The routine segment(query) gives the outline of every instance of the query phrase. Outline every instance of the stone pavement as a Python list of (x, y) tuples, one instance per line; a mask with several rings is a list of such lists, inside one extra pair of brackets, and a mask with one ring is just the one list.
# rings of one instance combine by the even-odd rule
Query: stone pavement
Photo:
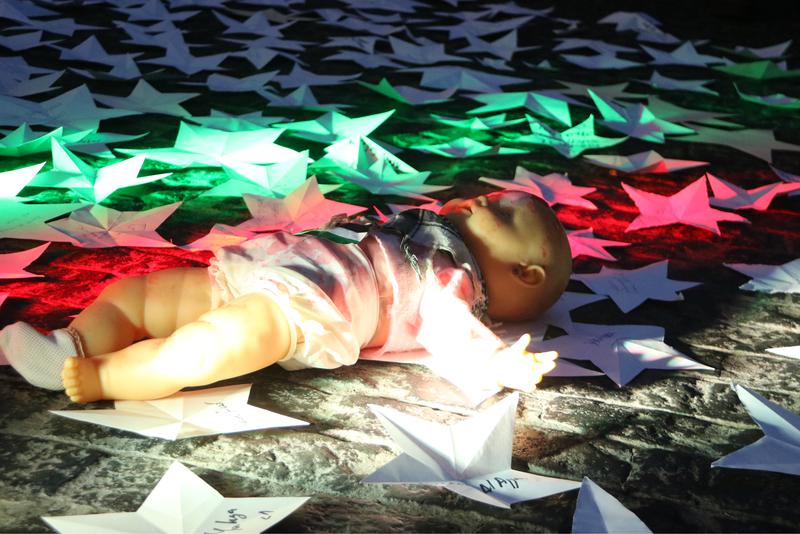
[[(400, 453), (367, 408), (370, 403), (383, 404), (433, 421), (454, 422), (474, 411), (459, 403), (451, 387), (418, 366), (364, 362), (334, 371), (285, 372), (275, 367), (234, 382), (253, 382), (251, 404), (311, 422), (308, 427), (186, 439), (171, 443), (52, 416), (47, 410), (74, 408), (63, 395), (30, 388), (6, 368), (0, 371), (5, 397), (0, 422), (0, 528), (4, 531), (46, 531), (38, 516), (134, 511), (173, 460), (178, 459), (227, 497), (305, 495), (313, 497), (301, 509), (275, 527), (274, 531), (487, 532), (569, 531), (577, 492), (514, 505), (510, 511), (474, 503), (440, 489), (409, 486), (361, 485), (360, 480)], [(646, 372), (622, 390), (606, 379), (547, 379), (535, 393), (521, 395), (513, 451), (513, 468), (573, 480), (587, 475), (638, 514), (653, 531), (796, 531), (800, 522), (796, 500), (800, 490), (800, 478), (773, 473), (709, 468), (710, 462), (762, 436), (744, 412), (729, 384), (745, 383), (796, 413), (800, 411), (798, 362), (764, 353), (764, 347), (796, 343), (800, 308), (798, 296), (740, 293), (733, 302), (718, 303), (713, 282), (688, 291), (685, 303), (645, 304), (645, 314), (670, 318), (687, 331), (667, 341), (717, 369), (713, 372)], [(715, 319), (694, 331), (691, 326), (711, 314)], [(602, 307), (580, 310), (589, 315), (607, 313)]]

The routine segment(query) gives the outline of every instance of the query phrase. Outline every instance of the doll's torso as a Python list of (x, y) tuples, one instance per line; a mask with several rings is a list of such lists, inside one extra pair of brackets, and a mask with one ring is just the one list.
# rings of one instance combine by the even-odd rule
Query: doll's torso
[[(231, 293), (224, 300), (248, 292), (257, 291), (266, 284), (274, 285), (274, 272), (290, 272), (292, 278), (306, 280), (312, 288), (308, 298), (325, 299), (337, 309), (342, 319), (350, 325), (348, 345), (370, 350), (372, 354), (408, 350), (419, 347), (416, 337), (419, 317), (419, 307), (426, 284), (432, 276), (449, 277), (448, 272), (461, 269), (469, 274), (459, 278), (463, 287), (456, 288), (459, 298), (473, 305), (473, 312), (479, 317), (485, 307), (485, 293), (476, 263), (453, 227), (436, 214), (411, 210), (395, 217), (387, 224), (370, 228), (367, 236), (358, 244), (343, 244), (312, 235), (297, 236), (285, 233), (264, 235), (235, 246), (222, 248), (212, 262), (211, 273), (222, 272), (220, 285)], [(337, 323), (340, 331), (343, 323), (324, 316), (311, 314), (303, 333), (307, 337), (309, 324), (319, 323), (320, 332)]]

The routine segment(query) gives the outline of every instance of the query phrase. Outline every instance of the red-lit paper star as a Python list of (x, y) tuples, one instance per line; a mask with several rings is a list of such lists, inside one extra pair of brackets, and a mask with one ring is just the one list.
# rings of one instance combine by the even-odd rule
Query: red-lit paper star
[(719, 235), (718, 221), (749, 222), (745, 217), (710, 208), (705, 178), (702, 177), (671, 196), (664, 196), (640, 190), (626, 184), (622, 182), (622, 187), (634, 202), (640, 211), (640, 215), (626, 228), (626, 232), (644, 228), (663, 226), (677, 223), (691, 225), (711, 231)]
[(311, 177), (299, 187), (282, 199), (276, 199), (248, 194), (242, 195), (253, 218), (237, 226), (241, 229), (260, 232), (285, 231), (295, 233), (322, 227), (335, 215), (344, 214), (349, 216), (364, 211), (365, 207), (338, 202), (326, 199), (320, 190), (315, 177)]
[(571, 251), (572, 259), (582, 255), (612, 261), (617, 261), (615, 257), (605, 250), (605, 247), (616, 246), (628, 246), (629, 243), (603, 239), (594, 237), (592, 228), (568, 231), (567, 236)]
[(501, 180), (481, 176), (480, 180), (506, 190), (524, 191), (542, 198), (551, 206), (558, 204), (577, 206), (589, 209), (597, 209), (596, 205), (590, 201), (581, 197), (595, 191), (597, 188), (577, 186), (573, 185), (568, 177), (557, 173), (552, 173), (542, 176), (518, 166), (513, 181)]

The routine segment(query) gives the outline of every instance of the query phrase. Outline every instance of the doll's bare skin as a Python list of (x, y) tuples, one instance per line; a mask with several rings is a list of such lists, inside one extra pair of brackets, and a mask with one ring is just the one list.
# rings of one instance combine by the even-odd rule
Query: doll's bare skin
[[(148, 400), (168, 396), (185, 387), (203, 385), (257, 371), (282, 359), (290, 348), (290, 326), (282, 312), (266, 295), (256, 293), (244, 295), (215, 309), (211, 310), (211, 285), (206, 268), (183, 268), (166, 270), (119, 280), (106, 287), (97, 299), (77, 316), (70, 326), (79, 332), (86, 358), (69, 358), (64, 364), (62, 377), (66, 393), (74, 402), (89, 402), (100, 399)], [(445, 205), (440, 213), (456, 225), (476, 258), (487, 283), (490, 317), (501, 320), (520, 319), (537, 315), (556, 300), (566, 285), (571, 267), (569, 248), (563, 230), (546, 204), (526, 194), (500, 193), (465, 200), (456, 198)], [(512, 348), (530, 358), (532, 371), (537, 381), (554, 366), (553, 357), (534, 355), (518, 344)], [(502, 384), (502, 369), (498, 369), (498, 379)]]

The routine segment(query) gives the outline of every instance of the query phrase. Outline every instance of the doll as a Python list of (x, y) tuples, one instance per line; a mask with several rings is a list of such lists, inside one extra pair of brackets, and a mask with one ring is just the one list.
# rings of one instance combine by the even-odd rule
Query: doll
[(507, 320), (534, 319), (557, 300), (566, 287), (571, 271), (571, 256), (565, 232), (549, 206), (539, 198), (520, 191), (504, 191), (467, 199), (448, 200), (438, 215), (421, 209), (402, 212), (382, 225), (372, 225), (359, 243), (344, 244), (313, 235), (267, 234), (218, 251), (208, 268), (176, 268), (121, 279), (112, 283), (66, 327), (44, 336), (22, 321), (0, 331), (0, 347), (11, 364), (32, 384), (51, 389), (64, 389), (72, 401), (84, 403), (102, 399), (148, 400), (168, 396), (187, 386), (199, 386), (247, 374), (276, 363), (288, 369), (329, 368), (353, 364), (360, 356), (424, 347), (437, 356), (457, 359), (475, 370), (487, 384), (530, 390), (554, 365), (555, 354), (528, 353), (526, 337), (508, 347), (478, 319)]

